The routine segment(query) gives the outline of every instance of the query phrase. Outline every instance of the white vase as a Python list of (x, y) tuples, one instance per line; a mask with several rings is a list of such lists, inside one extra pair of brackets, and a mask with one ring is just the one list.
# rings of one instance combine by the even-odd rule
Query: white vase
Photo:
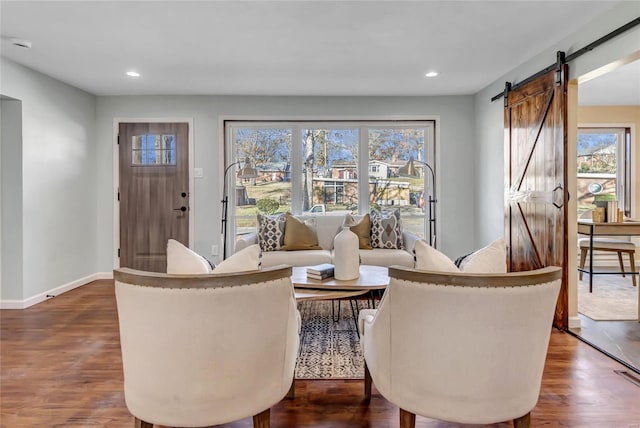
[(349, 227), (344, 227), (342, 231), (338, 233), (334, 239), (334, 275), (337, 280), (349, 280), (359, 278), (359, 240), (357, 235), (351, 231)]

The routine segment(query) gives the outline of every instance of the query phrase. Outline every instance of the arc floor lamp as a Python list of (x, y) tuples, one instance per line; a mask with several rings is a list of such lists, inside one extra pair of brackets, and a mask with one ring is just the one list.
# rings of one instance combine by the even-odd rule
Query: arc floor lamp
[(410, 178), (421, 178), (414, 164), (417, 163), (425, 166), (430, 171), (432, 186), (432, 190), (428, 197), (428, 214), (429, 236), (429, 244), (434, 247), (436, 246), (436, 210), (435, 210), (437, 201), (435, 197), (436, 182), (434, 170), (430, 165), (422, 161), (416, 160), (412, 157), (410, 157), (406, 164), (399, 168), (396, 173), (400, 176)]
[(246, 157), (244, 161), (239, 161), (232, 163), (228, 166), (226, 168), (224, 172), (223, 193), (223, 198), (221, 202), (222, 206), (222, 211), (221, 230), (223, 245), (223, 260), (226, 259), (227, 253), (227, 225), (228, 203), (228, 193), (227, 195), (228, 183), (227, 176), (230, 169), (234, 166), (244, 163), (244, 166), (237, 172), (237, 178), (244, 179), (257, 178), (258, 174), (257, 169), (252, 166), (249, 157)]

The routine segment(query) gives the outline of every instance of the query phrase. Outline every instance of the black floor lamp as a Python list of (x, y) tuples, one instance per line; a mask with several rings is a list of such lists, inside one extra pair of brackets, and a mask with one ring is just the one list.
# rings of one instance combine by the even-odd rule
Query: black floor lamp
[(227, 251), (227, 215), (228, 211), (227, 178), (227, 174), (232, 167), (239, 164), (244, 163), (244, 167), (238, 171), (237, 178), (244, 179), (257, 178), (258, 174), (257, 170), (251, 164), (250, 160), (247, 156), (244, 161), (238, 161), (227, 166), (224, 172), (223, 192), (222, 207), (222, 212), (221, 231), (223, 243), (223, 260), (226, 259)]
[(435, 206), (437, 201), (434, 196), (436, 187), (436, 180), (434, 171), (430, 165), (424, 162), (415, 160), (412, 156), (407, 163), (398, 169), (397, 173), (399, 176), (411, 178), (420, 178), (420, 177), (415, 167), (414, 163), (418, 163), (425, 166), (430, 172), (432, 183), (432, 193), (428, 197), (428, 213), (429, 235), (429, 245), (436, 247), (436, 213)]

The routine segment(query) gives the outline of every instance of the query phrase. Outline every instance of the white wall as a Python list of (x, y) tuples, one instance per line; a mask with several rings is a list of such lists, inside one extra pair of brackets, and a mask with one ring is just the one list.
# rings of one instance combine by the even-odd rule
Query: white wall
[(22, 253), (23, 265), (22, 298), (27, 299), (97, 272), (96, 174), (95, 117), (96, 98), (92, 95), (1, 57), (1, 68), (0, 94), (22, 101), (22, 147), (23, 249)]
[(474, 162), (474, 123), (473, 96), (427, 97), (296, 97), (204, 96), (113, 96), (98, 97), (97, 110), (98, 176), (98, 244), (99, 270), (104, 271), (112, 268), (114, 255), (113, 240), (113, 118), (154, 118), (161, 117), (194, 118), (194, 155), (196, 168), (204, 168), (204, 177), (195, 180), (195, 189), (192, 207), (195, 211), (195, 250), (208, 256), (212, 244), (220, 245), (221, 193), (223, 143), (220, 139), (219, 116), (300, 117), (339, 118), (343, 117), (440, 115), (439, 202), (440, 248), (451, 257), (456, 257), (474, 248), (474, 226), (473, 222), (474, 190), (470, 184), (473, 178)]
[[(475, 181), (475, 192), (482, 197), (476, 198), (475, 239), (479, 245), (488, 243), (496, 237), (504, 235), (504, 181), (503, 98), (491, 103), (493, 96), (503, 91), (505, 80), (516, 84), (531, 75), (555, 62), (556, 51), (563, 50), (568, 55), (634, 19), (640, 15), (640, 2), (622, 2), (620, 4), (590, 23), (579, 31), (559, 42), (520, 66), (509, 72), (475, 95), (477, 167)], [(569, 63), (570, 79), (575, 78), (597, 68), (629, 55), (640, 48), (640, 27), (635, 29), (613, 39), (590, 52)]]
[(23, 189), (22, 178), (22, 102), (4, 97), (0, 102), (1, 184), (1, 226), (2, 230), (1, 241), (1, 276), (0, 299), (17, 300), (22, 300), (23, 294), (22, 286), (23, 282), (22, 238), (23, 232), (22, 222), (23, 212), (22, 193)]

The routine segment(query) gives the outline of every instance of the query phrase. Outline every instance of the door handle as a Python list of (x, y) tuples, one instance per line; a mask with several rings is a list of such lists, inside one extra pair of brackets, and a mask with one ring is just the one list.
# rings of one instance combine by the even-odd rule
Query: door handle
[[(561, 184), (558, 184), (552, 191), (554, 201), (552, 202), (555, 207), (559, 209), (563, 207), (564, 205), (564, 192), (562, 192), (564, 190)], [(556, 191), (560, 190), (561, 192), (561, 193), (557, 194)]]
[(183, 206), (179, 207), (181, 208), (175, 208), (172, 210), (184, 212), (187, 211), (187, 207)]

